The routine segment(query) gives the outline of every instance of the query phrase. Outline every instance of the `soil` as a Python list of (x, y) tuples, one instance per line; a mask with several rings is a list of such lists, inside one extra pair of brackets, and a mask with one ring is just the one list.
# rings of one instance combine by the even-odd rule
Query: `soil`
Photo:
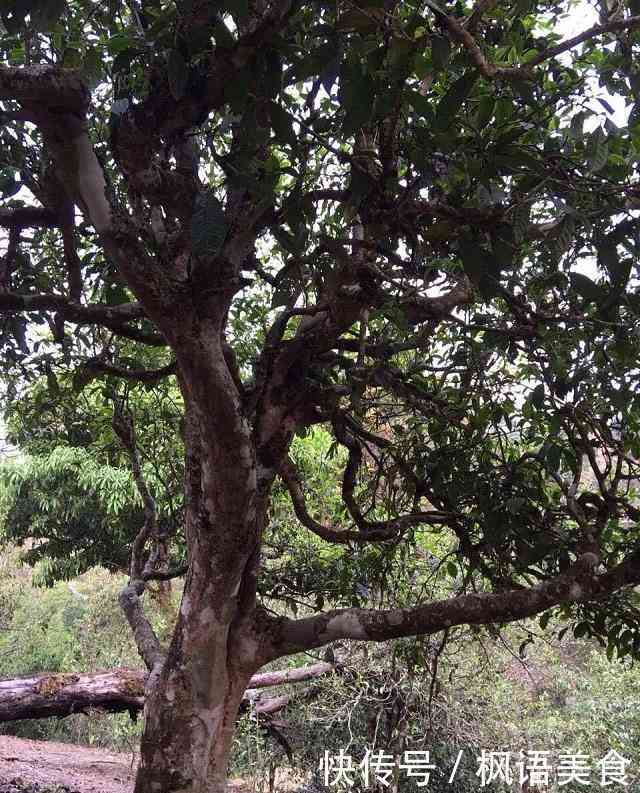
[[(39, 788), (60, 789), (66, 788), (73, 793), (132, 793), (135, 768), (131, 754), (120, 754), (94, 748), (62, 743), (33, 741), (9, 736), (0, 736), (0, 791), (11, 782), (16, 790), (30, 789), (40, 792)], [(34, 787), (35, 782), (40, 788)]]
[[(131, 753), (115, 753), (100, 749), (72, 744), (34, 741), (0, 734), (0, 793), (132, 793), (135, 771), (135, 759)], [(228, 786), (230, 793), (249, 793), (250, 786), (234, 780)]]

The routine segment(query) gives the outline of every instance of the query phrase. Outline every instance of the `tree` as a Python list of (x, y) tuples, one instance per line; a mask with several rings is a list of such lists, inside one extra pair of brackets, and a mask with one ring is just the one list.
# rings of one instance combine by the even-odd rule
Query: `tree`
[[(8, 231), (0, 275), (0, 308), (9, 398), (19, 398), (21, 377), (41, 376), (55, 390), (55, 372), (76, 367), (78, 390), (89, 377), (148, 383), (176, 376), (184, 409), (185, 476), (182, 515), (189, 559), (183, 599), (170, 648), (160, 647), (139, 600), (148, 580), (172, 576), (165, 548), (170, 541), (140, 463), (136, 426), (125, 409), (116, 409), (115, 425), (139, 492), (145, 518), (130, 548), (130, 582), (121, 599), (149, 673), (137, 791), (223, 791), (236, 714), (251, 676), (267, 662), (345, 638), (376, 641), (441, 631), (452, 625), (502, 623), (560, 608), (579, 621), (578, 633), (600, 635), (624, 654), (640, 647), (632, 587), (640, 583), (640, 549), (632, 487), (640, 451), (636, 364), (639, 342), (637, 279), (640, 127), (638, 109), (638, 2), (603, 4), (601, 20), (568, 39), (558, 33), (568, 2), (387, 3), (264, 2), (16, 0), (4, 5), (0, 79), (3, 205), (0, 224)], [(292, 618), (272, 613), (260, 593), (261, 557), (275, 487), (287, 489), (301, 528), (353, 555), (373, 545), (390, 554), (428, 536), (440, 535), (454, 588), (450, 597), (392, 610), (348, 606)], [(315, 517), (291, 449), (294, 437), (320, 425), (332, 434), (342, 470), (341, 509), (327, 522)], [(613, 121), (612, 102), (626, 107), (625, 122)]]

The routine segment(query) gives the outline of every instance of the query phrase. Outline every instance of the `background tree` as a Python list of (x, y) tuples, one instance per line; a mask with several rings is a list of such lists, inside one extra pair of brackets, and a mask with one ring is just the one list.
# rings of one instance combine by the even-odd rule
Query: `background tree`
[[(42, 376), (55, 391), (56, 370), (77, 369), (76, 387), (96, 376), (149, 383), (176, 376), (182, 400), (185, 465), (182, 523), (189, 558), (182, 605), (169, 648), (160, 645), (139, 600), (149, 579), (171, 576), (168, 532), (141, 462), (136, 418), (116, 399), (114, 426), (138, 490), (144, 518), (130, 549), (130, 582), (120, 598), (149, 672), (137, 791), (223, 791), (236, 714), (249, 679), (265, 662), (346, 638), (380, 641), (468, 624), (501, 623), (560, 607), (625, 652), (639, 647), (632, 586), (640, 583), (640, 553), (633, 493), (637, 457), (638, 247), (638, 9), (635, 0), (564, 40), (557, 31), (569, 8), (565, 2), (467, 3), (181, 2), (106, 2), (37, 0), (4, 5), (0, 85), (4, 202), (0, 217), (7, 234), (0, 276), (0, 307), (9, 397), (19, 400), (22, 377)], [(287, 490), (301, 529), (349, 554), (388, 557), (435, 533), (450, 541), (448, 568), (457, 588), (451, 597), (392, 609), (361, 607), (373, 591), (362, 582), (347, 606), (291, 618), (272, 612), (262, 582), (262, 547), (273, 532), (269, 509), (276, 487)], [(323, 515), (313, 506), (292, 440), (318, 424), (332, 434), (340, 463), (340, 508)], [(613, 123), (612, 95), (629, 120)]]

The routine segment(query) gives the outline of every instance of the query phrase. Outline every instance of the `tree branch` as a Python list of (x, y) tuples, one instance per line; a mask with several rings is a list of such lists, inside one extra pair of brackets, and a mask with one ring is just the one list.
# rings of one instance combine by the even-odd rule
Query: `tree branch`
[(26, 67), (15, 67), (1, 66), (0, 71), (0, 100), (13, 99), (28, 106), (41, 107), (48, 107), (54, 104), (59, 114), (70, 113), (81, 119), (89, 108), (89, 93), (78, 71), (45, 65), (36, 65)]
[(176, 361), (172, 361), (168, 364), (158, 369), (151, 370), (137, 369), (130, 369), (105, 362), (97, 358), (87, 360), (82, 367), (89, 373), (94, 374), (105, 374), (121, 378), (125, 380), (146, 383), (154, 383), (167, 377), (175, 374), (177, 370), (177, 365)]
[(147, 541), (154, 538), (157, 544), (162, 541), (158, 534), (157, 510), (155, 501), (148, 487), (143, 474), (136, 442), (132, 417), (121, 410), (114, 412), (113, 427), (130, 459), (131, 467), (135, 483), (143, 502), (145, 520), (132, 545), (130, 560), (130, 580), (120, 593), (119, 601), (132, 630), (139, 652), (150, 672), (166, 658), (158, 639), (145, 613), (140, 599), (145, 589), (144, 573), (153, 571), (151, 553), (144, 562), (143, 557)]
[(465, 29), (472, 33), (474, 32), (485, 13), (493, 8), (496, 4), (498, 0), (477, 0), (477, 1), (471, 13), (464, 23)]
[(18, 252), (18, 248), (20, 240), (20, 228), (16, 226), (10, 229), (8, 242), (6, 252), (0, 261), (0, 293), (4, 291), (9, 287), (15, 259)]
[(48, 209), (39, 207), (0, 207), (0, 227), (24, 229), (22, 228), (40, 227), (51, 228), (59, 225), (59, 219), (57, 214)]
[(0, 314), (4, 313), (24, 311), (44, 311), (48, 310), (61, 312), (66, 319), (80, 325), (101, 325), (111, 330), (116, 334), (152, 346), (166, 346), (166, 340), (158, 333), (147, 333), (130, 326), (128, 322), (146, 317), (143, 307), (137, 302), (111, 306), (104, 304), (94, 304), (84, 305), (73, 302), (66, 296), (48, 293), (30, 294), (21, 294), (13, 292), (0, 292)]
[(477, 68), (485, 77), (492, 79), (496, 77), (506, 79), (522, 79), (526, 74), (525, 69), (518, 67), (500, 67), (487, 61), (480, 48), (471, 34), (456, 18), (442, 13), (437, 13), (436, 15), (453, 40), (458, 42), (466, 49)]
[(351, 542), (359, 543), (391, 541), (398, 538), (403, 530), (413, 525), (422, 524), (432, 525), (449, 524), (454, 518), (453, 514), (434, 510), (428, 512), (410, 513), (388, 521), (382, 521), (372, 524), (364, 531), (340, 530), (325, 526), (314, 519), (308, 511), (301, 482), (294, 464), (291, 459), (287, 458), (280, 464), (279, 473), (290, 495), (296, 516), (303, 526), (311, 531), (322, 539), (332, 543), (345, 544)]
[(482, 75), (490, 79), (499, 78), (510, 80), (531, 79), (533, 68), (543, 62), (559, 55), (582, 43), (605, 33), (622, 31), (640, 25), (640, 15), (596, 25), (571, 38), (545, 50), (519, 67), (502, 67), (489, 62), (485, 57), (471, 32), (477, 24), (482, 13), (492, 5), (491, 1), (481, 0), (465, 25), (460, 23), (455, 17), (447, 15), (432, 5), (428, 4), (440, 22), (447, 30), (451, 38), (463, 46)]
[(294, 621), (286, 618), (273, 619), (274, 632), (271, 658), (319, 647), (337, 639), (347, 639), (381, 641), (402, 637), (435, 633), (457, 625), (501, 623), (513, 621), (533, 616), (561, 603), (582, 602), (603, 598), (622, 587), (640, 584), (640, 552), (636, 552), (614, 569), (600, 575), (594, 574), (599, 561), (594, 553), (583, 554), (567, 572), (529, 588), (517, 589), (499, 593), (473, 593), (404, 609), (376, 610), (353, 608), (336, 610)]
[(595, 25), (579, 34), (541, 52), (531, 60), (525, 63), (525, 67), (529, 69), (547, 60), (565, 52), (582, 43), (603, 34), (611, 32), (616, 32), (635, 27), (640, 25), (640, 14), (623, 19), (614, 20), (603, 24)]

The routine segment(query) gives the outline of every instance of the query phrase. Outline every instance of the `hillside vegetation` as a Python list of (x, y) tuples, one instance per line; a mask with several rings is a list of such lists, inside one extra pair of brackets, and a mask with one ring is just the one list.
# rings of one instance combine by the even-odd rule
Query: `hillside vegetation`
[[(596, 760), (613, 748), (630, 760), (631, 791), (640, 770), (640, 670), (629, 661), (609, 660), (597, 643), (565, 634), (560, 642), (531, 623), (500, 633), (460, 629), (451, 632), (445, 645), (438, 639), (402, 640), (389, 647), (375, 647), (366, 651), (355, 643), (337, 648), (345, 670), (300, 692), (276, 721), (277, 734), (259, 725), (249, 712), (241, 717), (233, 755), (233, 772), (267, 788), (276, 768), (300, 779), (315, 777), (316, 784), (322, 782), (317, 766), (325, 750), (336, 754), (342, 749), (360, 759), (368, 746), (393, 751), (401, 740), (406, 748), (431, 748), (434, 765), (449, 769), (459, 749), (464, 749), (462, 772), (454, 787), (435, 772), (429, 789), (464, 793), (478, 790), (477, 757), (483, 749), (515, 752), (533, 749), (582, 752)], [(0, 562), (0, 677), (12, 677), (46, 670), (60, 672), (142, 666), (117, 601), (125, 577), (96, 568), (69, 582), (58, 582), (49, 588), (34, 585), (31, 578), (42, 581), (42, 571), (18, 564), (18, 552), (5, 549)], [(32, 720), (3, 725), (2, 732), (24, 737), (91, 745), (119, 751), (136, 751), (141, 727), (126, 714), (93, 713), (74, 715), (62, 720)], [(175, 584), (169, 600), (147, 595), (155, 629), (165, 639), (179, 598), (179, 584)], [(531, 637), (535, 639), (518, 654), (521, 642)]]

